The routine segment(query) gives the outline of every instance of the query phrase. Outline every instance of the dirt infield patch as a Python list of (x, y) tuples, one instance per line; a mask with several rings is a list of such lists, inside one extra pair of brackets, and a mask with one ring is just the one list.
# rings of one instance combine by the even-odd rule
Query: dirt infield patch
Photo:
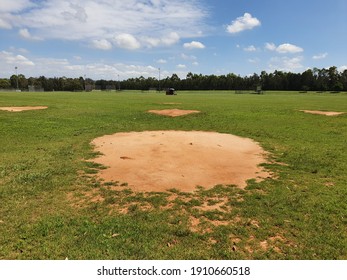
[(0, 107), (0, 110), (12, 112), (17, 112), (33, 110), (41, 110), (49, 108), (45, 106), (26, 106), (24, 107)]
[(302, 112), (313, 114), (323, 115), (328, 116), (336, 116), (341, 115), (346, 113), (344, 112), (334, 112), (324, 111), (308, 110), (299, 110)]
[(200, 113), (200, 111), (194, 110), (189, 110), (171, 109), (167, 109), (163, 110), (150, 110), (147, 112), (161, 115), (173, 117), (176, 117), (191, 114), (196, 113)]
[(92, 161), (109, 167), (100, 171), (99, 176), (107, 182), (116, 182), (125, 183), (135, 191), (164, 191), (175, 188), (181, 191), (190, 192), (195, 190), (196, 186), (202, 186), (206, 188), (213, 187), (218, 184), (246, 186), (246, 181), (253, 178), (261, 179), (269, 177), (269, 173), (261, 169), (258, 164), (266, 162), (264, 150), (253, 140), (230, 135), (211, 132), (193, 131), (148, 131), (142, 132), (119, 133), (100, 137), (92, 141), (96, 151), (104, 154)]

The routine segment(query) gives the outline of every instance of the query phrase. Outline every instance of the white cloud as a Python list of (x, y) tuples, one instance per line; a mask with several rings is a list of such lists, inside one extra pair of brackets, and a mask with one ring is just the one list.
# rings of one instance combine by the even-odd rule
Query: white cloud
[(101, 40), (93, 40), (92, 43), (92, 47), (97, 48), (95, 49), (108, 50), (112, 49), (112, 45), (108, 40), (104, 39), (99, 39)]
[(166, 64), (167, 62), (168, 61), (164, 59), (161, 59), (157, 60), (157, 63), (162, 64)]
[(192, 65), (197, 66), (200, 64), (196, 61), (192, 63)]
[[(12, 28), (11, 24), (7, 21), (5, 21), (5, 19), (0, 18), (0, 28), (5, 29), (10, 29)], [(0, 13), (0, 17), (2, 16)]]
[(314, 60), (318, 60), (326, 58), (328, 55), (328, 53), (320, 53), (322, 54), (315, 55), (312, 57)]
[(187, 55), (183, 53), (181, 54), (181, 58), (183, 58), (185, 60), (195, 60), (198, 58), (196, 56), (192, 55)]
[(175, 44), (180, 40), (180, 36), (175, 32), (170, 32), (168, 35), (161, 38), (161, 41), (163, 45), (171, 45)]
[(141, 45), (139, 42), (133, 35), (124, 33), (124, 34), (117, 35), (114, 40), (115, 40), (115, 42), (118, 47), (130, 50), (140, 49)]
[(41, 40), (40, 38), (36, 36), (32, 36), (29, 31), (28, 29), (24, 28), (25, 29), (20, 29), (19, 31), (19, 35), (23, 38), (29, 40)]
[(35, 66), (35, 63), (30, 60), (24, 56), (19, 54), (17, 55), (11, 52), (3, 51), (1, 51), (0, 54), (0, 64), (7, 64), (11, 66), (9, 67), (24, 66)]
[(297, 53), (305, 51), (302, 49), (304, 48), (298, 47), (298, 46), (286, 43), (287, 44), (283, 44), (277, 47), (276, 51), (280, 53)]
[(343, 71), (347, 70), (347, 65), (343, 65), (343, 66), (338, 67), (338, 71), (341, 72), (345, 72)]
[(269, 65), (270, 71), (281, 70), (279, 71), (296, 72), (303, 71), (304, 67), (302, 64), (303, 59), (302, 55), (301, 56), (291, 58), (287, 57), (274, 57), (270, 59)]
[(265, 46), (266, 49), (271, 51), (275, 51), (277, 47), (276, 46), (274, 43), (266, 43)]
[(170, 32), (170, 33), (160, 38), (148, 37), (143, 37), (141, 40), (149, 47), (169, 46), (175, 44), (180, 40), (180, 36), (175, 32)]
[(1, 0), (0, 5), (0, 13), (14, 12), (18, 12), (29, 7), (33, 6), (33, 2), (32, 4), (30, 0)]
[(65, 69), (75, 71), (79, 71), (77, 72), (82, 73), (84, 71), (85, 67), (82, 65), (68, 65), (64, 67)]
[(26, 39), (30, 39), (31, 36), (28, 30), (29, 29), (20, 29), (19, 34), (20, 36)]
[[(71, 57), (71, 60), (65, 58), (43, 57), (30, 57), (30, 53), (24, 56), (17, 48), (10, 51), (0, 50), (0, 77), (9, 77), (15, 73), (15, 67), (18, 66), (18, 73), (24, 74), (27, 77), (37, 77), (41, 76), (50, 77), (75, 77), (77, 78), (85, 75), (88, 77), (95, 79), (104, 79), (109, 80), (114, 79), (119, 75), (123, 79), (134, 78), (142, 76), (146, 78), (149, 77), (158, 77), (158, 69), (155, 65), (135, 63), (134, 64), (120, 63), (110, 63), (106, 62), (102, 59), (96, 62), (86, 63), (78, 57)], [(160, 70), (162, 77), (171, 76), (174, 72), (183, 77), (187, 74), (182, 72), (187, 68), (182, 63), (178, 68), (174, 67), (171, 72), (165, 69)]]
[(257, 51), (257, 48), (255, 46), (251, 45), (249, 46), (245, 48), (244, 47), (244, 51), (249, 52), (253, 52)]
[(182, 64), (178, 64), (176, 67), (180, 69), (185, 69), (186, 67), (186, 65)]
[(257, 18), (253, 17), (252, 16), (250, 13), (245, 13), (243, 16), (239, 17), (235, 20), (229, 25), (227, 26), (227, 30), (228, 32), (233, 34), (241, 32), (246, 30), (250, 30), (256, 27), (261, 25), (261, 23)]
[(276, 51), (276, 52), (284, 54), (285, 53), (299, 53), (304, 51), (304, 49), (298, 46), (291, 44), (287, 43), (277, 46), (273, 43), (266, 43), (265, 45), (265, 49), (272, 51)]
[(205, 47), (201, 42), (195, 41), (193, 41), (189, 43), (184, 43), (184, 48), (189, 49), (204, 49)]
[[(94, 0), (47, 0), (43, 1), (17, 0), (0, 0), (0, 28), (17, 28), (23, 30), (29, 30), (42, 39), (79, 40), (89, 45), (98, 41), (105, 40), (111, 41), (117, 36), (122, 36), (118, 40), (118, 45), (126, 48), (135, 49), (141, 46), (149, 47), (168, 46), (175, 44), (182, 38), (190, 38), (202, 33), (208, 27), (204, 22), (208, 14), (207, 10), (202, 2), (194, 0), (150, 0), (146, 1), (134, 0), (123, 1), (109, 0), (98, 1)], [(132, 39), (126, 38), (121, 34), (130, 34), (139, 42), (137, 43)]]
[(255, 64), (259, 63), (259, 59), (257, 58), (253, 58), (255, 59), (248, 59), (248, 62), (254, 64)]

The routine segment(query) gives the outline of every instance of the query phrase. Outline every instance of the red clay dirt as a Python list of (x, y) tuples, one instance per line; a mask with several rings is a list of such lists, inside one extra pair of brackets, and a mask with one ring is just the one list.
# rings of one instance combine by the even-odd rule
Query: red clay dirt
[(302, 112), (313, 114), (323, 115), (328, 116), (336, 116), (341, 115), (346, 113), (344, 112), (333, 112), (325, 111), (309, 110), (299, 110)]
[(0, 107), (0, 110), (12, 112), (17, 112), (33, 110), (39, 110), (46, 109), (49, 107), (43, 106), (27, 106), (23, 107)]
[(119, 133), (100, 137), (92, 141), (96, 151), (104, 154), (92, 161), (109, 167), (100, 171), (98, 176), (107, 182), (113, 181), (123, 183), (128, 183), (128, 187), (135, 191), (160, 192), (175, 188), (181, 191), (192, 192), (199, 186), (210, 188), (218, 184), (231, 185), (246, 186), (246, 181), (253, 178), (258, 179), (268, 178), (270, 174), (262, 169), (259, 164), (266, 162), (264, 152), (260, 146), (252, 140), (228, 134), (198, 131), (147, 131), (139, 132)]
[(150, 110), (147, 112), (161, 115), (173, 117), (176, 117), (191, 114), (196, 113), (200, 113), (200, 111), (194, 110), (190, 110), (172, 109), (166, 109), (162, 110)]

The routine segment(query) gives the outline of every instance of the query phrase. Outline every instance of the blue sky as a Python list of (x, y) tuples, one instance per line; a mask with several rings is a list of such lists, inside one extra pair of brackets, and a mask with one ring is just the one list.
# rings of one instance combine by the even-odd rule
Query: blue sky
[(0, 0), (0, 77), (10, 77), (18, 66), (18, 72), (28, 77), (37, 77), (43, 75), (47, 77), (61, 76), (74, 77), (84, 76), (96, 79), (126, 79), (132, 77), (158, 77), (160, 67), (161, 77), (171, 76), (175, 72), (183, 79), (188, 72), (219, 75), (233, 73), (243, 76), (264, 71), (271, 72), (275, 70), (302, 72), (309, 68), (326, 68), (336, 65), (341, 72), (347, 68), (347, 0), (167, 0)]

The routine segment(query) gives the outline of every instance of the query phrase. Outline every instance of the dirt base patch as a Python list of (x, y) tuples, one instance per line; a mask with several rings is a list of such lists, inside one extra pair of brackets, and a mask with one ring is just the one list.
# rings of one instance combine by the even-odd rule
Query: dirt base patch
[(323, 115), (328, 116), (336, 116), (341, 115), (346, 113), (344, 112), (334, 112), (324, 111), (308, 110), (299, 110), (302, 112), (313, 114)]
[(196, 113), (200, 113), (200, 111), (194, 110), (189, 110), (171, 109), (166, 109), (164, 110), (150, 110), (147, 112), (151, 113), (173, 117), (176, 117), (191, 114)]
[(164, 191), (175, 188), (181, 191), (190, 192), (195, 190), (196, 186), (201, 186), (209, 188), (219, 184), (245, 186), (248, 179), (257, 178), (268, 178), (270, 174), (262, 170), (258, 165), (265, 162), (265, 153), (259, 145), (252, 140), (226, 134), (196, 131), (150, 131), (145, 132), (138, 132), (120, 133), (105, 136), (95, 139), (92, 143), (97, 151), (104, 154), (93, 161), (109, 168), (100, 171), (99, 176), (107, 182), (111, 181), (125, 183), (135, 191)]
[(24, 107), (0, 107), (0, 110), (12, 112), (17, 112), (33, 110), (41, 110), (49, 108), (45, 106), (26, 106)]

